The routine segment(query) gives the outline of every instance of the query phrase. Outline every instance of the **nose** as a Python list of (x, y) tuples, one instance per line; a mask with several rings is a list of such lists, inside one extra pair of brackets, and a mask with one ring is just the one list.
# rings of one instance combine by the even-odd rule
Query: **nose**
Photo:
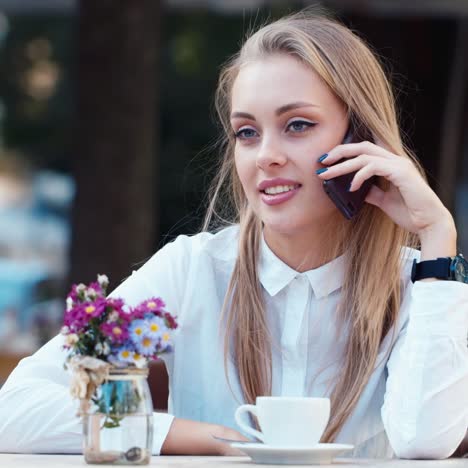
[(264, 139), (260, 147), (258, 152), (256, 161), (257, 167), (264, 170), (272, 166), (283, 166), (287, 161), (287, 157), (286, 153), (282, 150), (281, 146), (278, 142), (273, 139)]

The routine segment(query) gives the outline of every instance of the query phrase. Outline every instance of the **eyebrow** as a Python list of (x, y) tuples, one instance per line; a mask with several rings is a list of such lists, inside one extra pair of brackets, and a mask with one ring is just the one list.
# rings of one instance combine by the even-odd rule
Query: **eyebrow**
[[(275, 110), (275, 114), (278, 116), (282, 115), (282, 114), (294, 109), (306, 107), (320, 107), (314, 104), (298, 101), (300, 102), (295, 102), (284, 105)], [(255, 117), (251, 114), (244, 112), (233, 112), (231, 115), (231, 119), (238, 118), (245, 118), (256, 121)]]

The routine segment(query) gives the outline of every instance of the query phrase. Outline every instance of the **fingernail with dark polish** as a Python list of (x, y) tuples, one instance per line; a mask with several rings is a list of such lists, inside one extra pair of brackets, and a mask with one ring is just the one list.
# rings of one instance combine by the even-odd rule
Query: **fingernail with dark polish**
[(322, 162), (328, 155), (328, 153), (326, 153), (322, 155), (318, 160), (318, 162)]
[(329, 169), (327, 168), (322, 168), (317, 170), (316, 169), (316, 174), (318, 175), (327, 171)]

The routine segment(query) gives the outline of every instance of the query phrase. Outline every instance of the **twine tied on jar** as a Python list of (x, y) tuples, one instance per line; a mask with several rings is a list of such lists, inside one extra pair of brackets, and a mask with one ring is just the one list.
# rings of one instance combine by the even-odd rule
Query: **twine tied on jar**
[(113, 366), (109, 363), (93, 357), (80, 355), (73, 355), (67, 362), (67, 366), (72, 372), (72, 378), (70, 386), (70, 392), (73, 398), (77, 398), (81, 401), (77, 415), (80, 416), (84, 414), (89, 410), (90, 404), (89, 402), (97, 387), (103, 383), (108, 376), (110, 368)]

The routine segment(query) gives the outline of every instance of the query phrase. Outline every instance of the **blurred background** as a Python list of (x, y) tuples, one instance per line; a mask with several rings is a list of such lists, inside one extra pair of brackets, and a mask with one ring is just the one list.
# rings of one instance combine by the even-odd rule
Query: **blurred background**
[(373, 46), (386, 65), (396, 90), (406, 142), (416, 152), (428, 174), (429, 182), (454, 215), (459, 231), (459, 250), (468, 254), (468, 0), (331, 0), (319, 2), (259, 0), (0, 0), (0, 386), (16, 362), (56, 334), (61, 325), (65, 296), (72, 282), (91, 282), (98, 273), (106, 273), (111, 279), (110, 291), (162, 245), (181, 233), (194, 233), (199, 228), (204, 207), (203, 194), (211, 177), (212, 160), (218, 155), (211, 149), (219, 130), (214, 120), (213, 94), (220, 65), (236, 50), (250, 27), (315, 3), (332, 11)]

